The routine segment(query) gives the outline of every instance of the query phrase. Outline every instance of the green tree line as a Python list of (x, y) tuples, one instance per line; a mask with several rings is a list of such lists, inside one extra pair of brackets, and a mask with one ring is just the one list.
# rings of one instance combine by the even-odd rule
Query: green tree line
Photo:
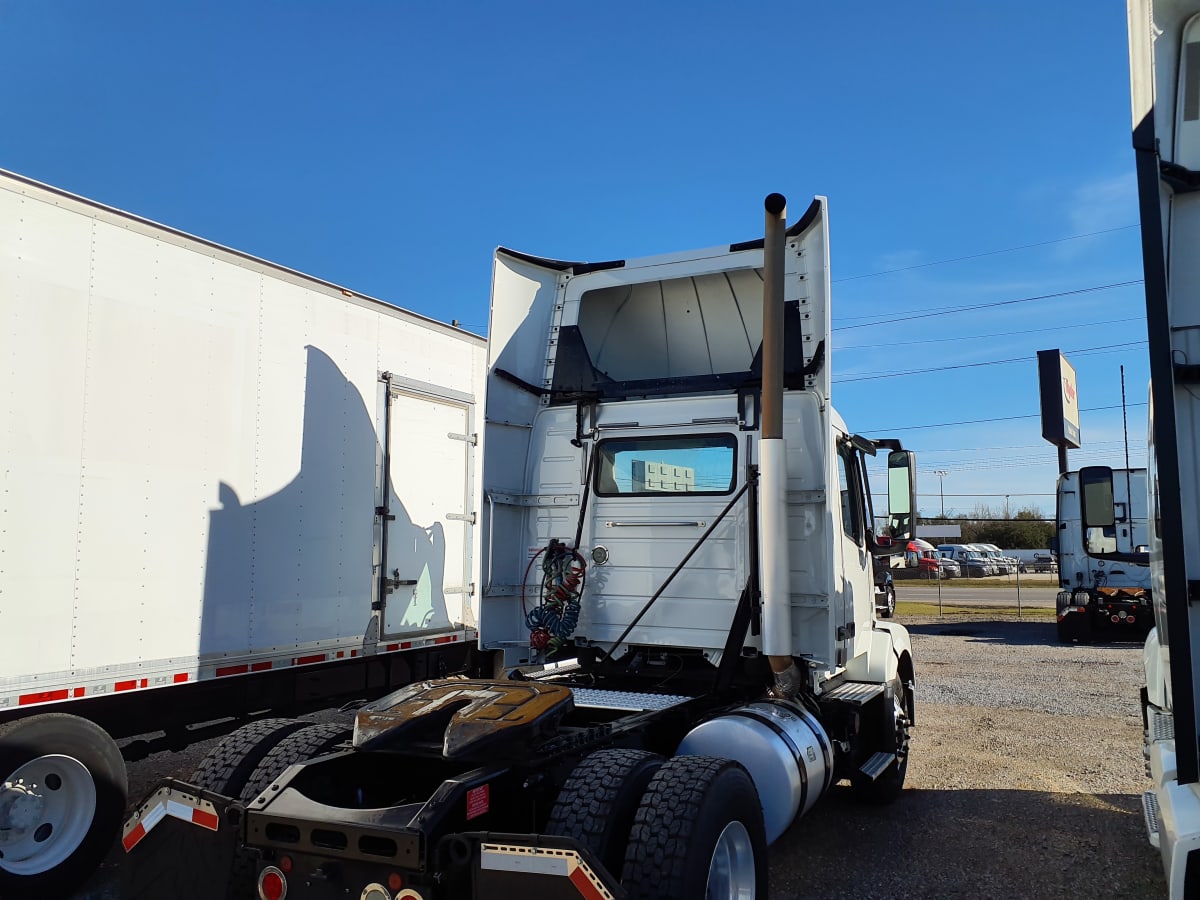
[(985, 505), (978, 505), (971, 512), (948, 517), (935, 517), (918, 516), (921, 524), (956, 524), (961, 527), (961, 543), (991, 543), (1005, 549), (1015, 548), (1032, 549), (1048, 548), (1054, 533), (1054, 523), (1043, 520), (1042, 512), (1038, 508), (1026, 507), (1006, 515), (1004, 510), (996, 511)]

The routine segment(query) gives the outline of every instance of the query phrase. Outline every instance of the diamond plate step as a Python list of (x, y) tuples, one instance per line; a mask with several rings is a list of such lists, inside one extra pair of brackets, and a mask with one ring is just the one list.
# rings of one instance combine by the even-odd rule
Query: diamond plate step
[(845, 682), (821, 696), (822, 700), (833, 700), (850, 703), (857, 706), (861, 706), (883, 693), (885, 689), (884, 685), (875, 683)]
[(1143, 813), (1150, 843), (1155, 848), (1160, 848), (1160, 812), (1156, 794), (1152, 791), (1146, 791), (1142, 796)]
[(572, 687), (575, 706), (580, 707), (629, 711), (663, 710), (680, 704), (692, 698), (682, 695), (668, 695), (632, 692), (613, 691), (591, 688)]
[(874, 754), (860, 767), (860, 772), (867, 776), (871, 781), (875, 781), (896, 759), (896, 754), (882, 751)]
[(1151, 742), (1169, 740), (1175, 740), (1174, 718), (1171, 714), (1160, 713), (1153, 710), (1147, 710), (1147, 730)]

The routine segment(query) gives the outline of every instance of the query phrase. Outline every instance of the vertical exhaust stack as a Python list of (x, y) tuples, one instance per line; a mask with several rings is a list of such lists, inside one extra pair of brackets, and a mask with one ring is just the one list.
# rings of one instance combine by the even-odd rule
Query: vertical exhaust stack
[(786, 199), (782, 194), (772, 193), (765, 198), (762, 420), (759, 456), (760, 478), (760, 525), (762, 564), (763, 652), (768, 656), (775, 679), (775, 693), (792, 698), (799, 690), (801, 676), (792, 658), (792, 645), (786, 497), (787, 483), (786, 445), (783, 436), (783, 314)]

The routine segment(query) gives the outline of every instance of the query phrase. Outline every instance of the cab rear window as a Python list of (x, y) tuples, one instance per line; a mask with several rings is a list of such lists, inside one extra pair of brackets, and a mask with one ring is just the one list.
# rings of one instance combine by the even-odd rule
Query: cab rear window
[(736, 483), (736, 438), (729, 434), (670, 436), (602, 440), (597, 447), (594, 490), (599, 496), (654, 495), (718, 495), (731, 493)]

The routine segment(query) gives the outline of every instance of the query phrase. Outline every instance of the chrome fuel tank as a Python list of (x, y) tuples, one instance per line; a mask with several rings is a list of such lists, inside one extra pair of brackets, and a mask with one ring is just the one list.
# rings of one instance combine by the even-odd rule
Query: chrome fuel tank
[(808, 811), (832, 782), (833, 763), (831, 743), (823, 728), (813, 715), (797, 704), (783, 700), (762, 700), (733, 710), (701, 724), (688, 733), (680, 744), (676, 755), (700, 755), (721, 757), (738, 761), (747, 769), (756, 787), (763, 811), (768, 843), (773, 842), (786, 830), (797, 815)]

